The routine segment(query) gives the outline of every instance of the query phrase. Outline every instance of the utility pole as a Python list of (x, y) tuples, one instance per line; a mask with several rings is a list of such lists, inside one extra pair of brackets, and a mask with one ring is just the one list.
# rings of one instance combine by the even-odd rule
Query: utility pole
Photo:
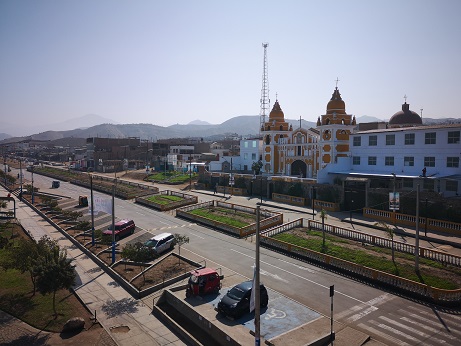
[(255, 299), (254, 304), (255, 302), (255, 317), (254, 321), (255, 327), (255, 346), (260, 346), (260, 249), (259, 245), (260, 239), (260, 206), (256, 206), (256, 239), (255, 270), (254, 287), (251, 289), (255, 290), (255, 296), (254, 294)]
[(115, 183), (112, 187), (112, 264), (115, 263), (115, 257), (116, 259), (115, 252), (115, 247), (116, 249), (115, 242)]
[(419, 204), (420, 186), (421, 185), (417, 184), (416, 209), (416, 226), (415, 245), (415, 271), (419, 273)]
[(20, 165), (20, 198), (22, 201), (23, 187), (23, 179), (22, 174), (23, 176), (22, 169), (22, 161), (23, 160), (19, 159)]
[(94, 206), (93, 187), (93, 181), (92, 174), (89, 174), (90, 180), (90, 190), (91, 196), (90, 194), (91, 202), (91, 214), (92, 232), (92, 246), (96, 245), (95, 244), (94, 231), (95, 231), (94, 226)]
[(33, 177), (34, 170), (34, 166), (32, 166), (31, 169), (31, 177), (32, 175), (31, 182), (32, 188), (31, 197), (31, 201), (33, 205), (34, 203), (34, 175)]
[(189, 181), (190, 179), (189, 187), (189, 191), (191, 191), (191, 187), (192, 173), (192, 156), (189, 156), (189, 173), (190, 177)]
[(427, 216), (428, 202), (428, 198), (426, 198), (425, 201), (425, 228), (424, 233), (425, 231), (425, 237), (427, 237)]

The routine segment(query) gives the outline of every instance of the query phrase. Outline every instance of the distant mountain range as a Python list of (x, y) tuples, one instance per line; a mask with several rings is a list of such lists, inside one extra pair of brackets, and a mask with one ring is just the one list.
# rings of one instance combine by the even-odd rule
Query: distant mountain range
[[(68, 127), (78, 124), (78, 128), (71, 130), (61, 130), (45, 131), (22, 137), (13, 137), (5, 133), (0, 133), (0, 139), (2, 143), (15, 142), (27, 139), (46, 141), (70, 138), (106, 137), (114, 138), (137, 137), (141, 139), (155, 140), (173, 138), (203, 138), (206, 140), (217, 140), (227, 135), (233, 135), (249, 137), (253, 137), (258, 135), (259, 131), (260, 117), (256, 115), (244, 115), (234, 117), (220, 124), (214, 125), (204, 121), (195, 120), (186, 125), (177, 124), (166, 127), (159, 126), (151, 124), (113, 124), (105, 121), (109, 120), (95, 115), (88, 115), (83, 117), (71, 120), (67, 122), (50, 125), (50, 128), (57, 128)], [(441, 123), (460, 123), (461, 119), (448, 118), (442, 119), (438, 119), (424, 118), (424, 124)], [(366, 116), (356, 117), (357, 123), (372, 122), (382, 122), (383, 120), (374, 117)], [(307, 128), (316, 127), (316, 122), (301, 120), (302, 127)], [(299, 120), (292, 120), (286, 119), (295, 129), (299, 127)], [(82, 126), (82, 124), (93, 124), (88, 126)], [(98, 124), (94, 124), (96, 122), (101, 122)]]

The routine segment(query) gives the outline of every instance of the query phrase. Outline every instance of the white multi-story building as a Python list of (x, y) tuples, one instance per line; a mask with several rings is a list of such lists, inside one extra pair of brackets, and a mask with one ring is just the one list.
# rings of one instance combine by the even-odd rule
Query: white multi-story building
[(416, 113), (409, 110), (409, 106), (405, 101), (401, 111), (396, 113), (390, 120), (386, 129), (378, 129), (363, 131), (354, 131), (349, 137), (349, 156), (340, 159), (335, 163), (327, 165), (319, 174), (319, 182), (333, 182), (335, 178), (358, 177), (373, 179), (396, 179), (399, 189), (414, 189), (418, 183), (421, 189), (435, 191), (447, 197), (458, 195), (460, 191), (461, 170), (460, 165), (461, 145), (460, 140), (461, 124), (424, 126), (420, 117)]

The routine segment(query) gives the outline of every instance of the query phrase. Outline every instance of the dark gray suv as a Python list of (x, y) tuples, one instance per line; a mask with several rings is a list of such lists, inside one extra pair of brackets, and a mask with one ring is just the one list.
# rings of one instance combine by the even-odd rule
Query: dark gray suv
[[(218, 304), (217, 308), (218, 312), (230, 317), (238, 318), (249, 312), (250, 300), (253, 282), (251, 281), (245, 281), (235, 286), (226, 293), (221, 299)], [(268, 294), (265, 287), (262, 283), (260, 286), (260, 306), (263, 308), (268, 305)]]

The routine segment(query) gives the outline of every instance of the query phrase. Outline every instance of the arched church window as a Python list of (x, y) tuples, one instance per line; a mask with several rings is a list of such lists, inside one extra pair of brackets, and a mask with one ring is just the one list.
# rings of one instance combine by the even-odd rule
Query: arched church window
[(298, 133), (296, 139), (297, 144), (303, 143), (302, 142), (302, 137), (301, 133)]
[(328, 117), (325, 122), (326, 125), (329, 125), (330, 124), (330, 120)]
[(271, 140), (271, 139), (270, 135), (267, 135), (266, 138), (265, 143), (266, 141), (266, 145), (269, 145)]
[(280, 125), (280, 129), (282, 132), (283, 128), (283, 125)]

